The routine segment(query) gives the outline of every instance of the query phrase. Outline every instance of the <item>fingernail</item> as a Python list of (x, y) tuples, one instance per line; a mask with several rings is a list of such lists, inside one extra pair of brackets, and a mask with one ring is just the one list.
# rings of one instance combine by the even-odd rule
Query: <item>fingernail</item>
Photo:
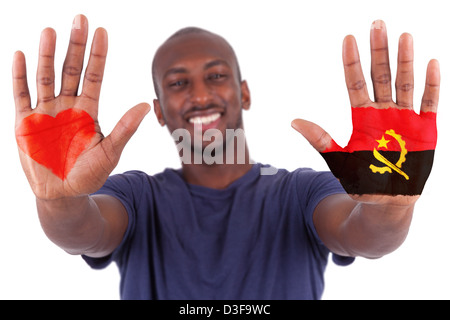
[(78, 15), (74, 18), (73, 22), (72, 29), (77, 29), (77, 30), (81, 29), (81, 17), (82, 16)]
[(384, 22), (381, 20), (377, 20), (373, 22), (371, 28), (374, 29), (379, 30), (384, 28)]

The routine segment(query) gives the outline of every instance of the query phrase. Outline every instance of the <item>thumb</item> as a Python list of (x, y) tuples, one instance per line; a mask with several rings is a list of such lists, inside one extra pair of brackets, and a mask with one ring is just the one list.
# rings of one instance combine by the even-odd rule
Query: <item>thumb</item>
[(329, 148), (334, 144), (335, 144), (333, 140), (329, 134), (319, 126), (312, 122), (306, 120), (300, 119), (296, 119), (292, 121), (291, 125), (294, 129), (302, 134), (306, 139), (318, 152), (322, 152)]
[(126, 112), (119, 121), (114, 128), (108, 137), (104, 138), (110, 140), (114, 150), (120, 154), (129, 140), (136, 131), (143, 119), (147, 115), (151, 108), (149, 104), (145, 103), (142, 103), (135, 106)]

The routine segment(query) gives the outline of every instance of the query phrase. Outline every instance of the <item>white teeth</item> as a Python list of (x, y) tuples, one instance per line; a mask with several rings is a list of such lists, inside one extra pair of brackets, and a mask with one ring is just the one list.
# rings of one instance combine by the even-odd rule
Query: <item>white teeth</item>
[(195, 124), (201, 124), (206, 125), (211, 123), (215, 121), (221, 117), (220, 113), (216, 113), (206, 116), (201, 116), (193, 117), (189, 119), (189, 122)]

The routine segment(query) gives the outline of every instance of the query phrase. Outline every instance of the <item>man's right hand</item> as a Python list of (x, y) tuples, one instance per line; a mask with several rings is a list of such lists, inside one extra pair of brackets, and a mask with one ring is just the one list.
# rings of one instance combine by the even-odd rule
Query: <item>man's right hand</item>
[(124, 147), (150, 109), (149, 104), (143, 103), (132, 108), (122, 117), (109, 136), (105, 137), (101, 132), (98, 122), (98, 105), (108, 45), (106, 30), (100, 28), (96, 30), (93, 40), (88, 64), (85, 71), (81, 94), (78, 94), (88, 33), (88, 23), (86, 17), (79, 15), (74, 20), (68, 49), (63, 68), (60, 96), (55, 96), (54, 56), (55, 52), (56, 32), (48, 27), (41, 34), (37, 75), (37, 104), (35, 108), (31, 108), (31, 101), (27, 81), (25, 58), (23, 52), (15, 52), (13, 66), (13, 87), (16, 109), (16, 137), (18, 144), (21, 163), (33, 191), (38, 199), (47, 200), (76, 197), (97, 191), (104, 183), (118, 162)]

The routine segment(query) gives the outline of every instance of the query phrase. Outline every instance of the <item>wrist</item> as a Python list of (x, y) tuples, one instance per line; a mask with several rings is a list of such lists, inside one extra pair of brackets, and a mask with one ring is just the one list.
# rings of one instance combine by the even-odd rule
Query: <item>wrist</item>
[(48, 198), (50, 199), (36, 197), (36, 203), (40, 206), (48, 208), (66, 208), (75, 207), (83, 204), (88, 202), (89, 200), (89, 196), (87, 195), (80, 195), (76, 196), (70, 196), (55, 198)]
[(378, 195), (365, 194), (361, 195), (349, 195), (352, 199), (362, 204), (367, 205), (379, 206), (389, 208), (396, 209), (402, 209), (413, 208), (416, 202), (420, 196), (418, 195), (413, 196), (397, 195)]
[(48, 238), (62, 249), (71, 254), (81, 254), (85, 252), (95, 244), (103, 233), (104, 225), (104, 221), (94, 200), (88, 195), (82, 196), (53, 199), (36, 199), (39, 219), (42, 227)]
[(36, 202), (38, 215), (42, 225), (53, 224), (57, 221), (64, 224), (67, 222), (73, 223), (77, 218), (82, 219), (91, 206), (90, 202), (90, 198), (87, 194), (82, 196), (70, 197), (66, 197), (54, 199), (44, 199), (36, 198)]

